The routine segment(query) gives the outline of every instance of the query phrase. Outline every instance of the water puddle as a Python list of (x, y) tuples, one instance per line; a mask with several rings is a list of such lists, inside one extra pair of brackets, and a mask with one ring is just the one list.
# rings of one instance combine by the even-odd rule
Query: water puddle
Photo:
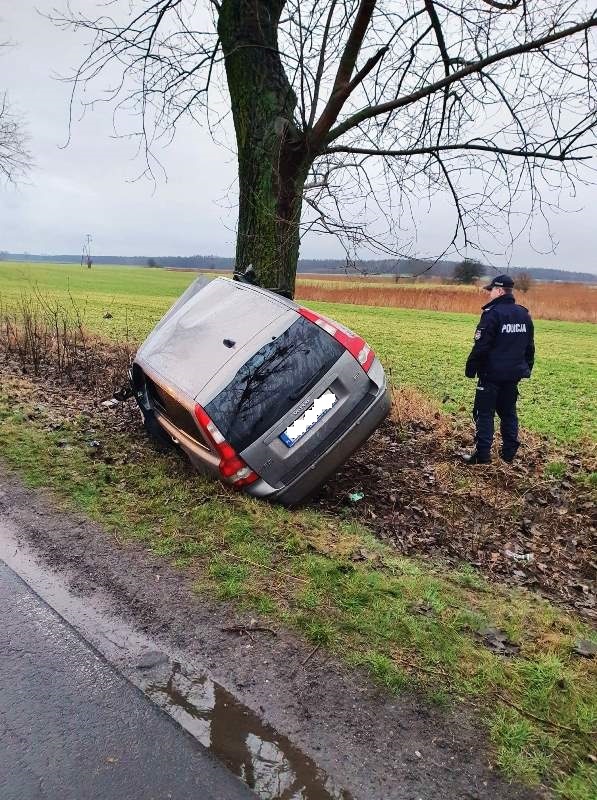
[(98, 590), (93, 598), (74, 595), (64, 577), (40, 564), (31, 549), (22, 541), (17, 541), (12, 526), (0, 518), (0, 557), (111, 663), (114, 668), (143, 691), (157, 705), (164, 710), (249, 786), (261, 800), (352, 800), (352, 795), (336, 785), (316, 763), (239, 701), (198, 667), (183, 666), (183, 655), (176, 652), (165, 653), (159, 643), (109, 611), (109, 599)]
[(263, 800), (352, 800), (351, 793), (336, 787), (320, 768), (286, 738), (261, 721), (258, 716), (237, 701), (234, 696), (204, 674), (193, 674), (186, 670), (177, 661), (159, 666), (140, 684), (149, 697), (191, 733), (235, 774), (239, 777)]

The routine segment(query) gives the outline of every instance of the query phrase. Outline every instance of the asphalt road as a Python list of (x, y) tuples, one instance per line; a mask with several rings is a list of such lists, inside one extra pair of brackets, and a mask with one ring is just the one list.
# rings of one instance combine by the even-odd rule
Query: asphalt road
[(5, 800), (222, 800), (248, 800), (256, 797), (193, 739), (107, 664), (84, 640), (0, 560), (0, 799)]

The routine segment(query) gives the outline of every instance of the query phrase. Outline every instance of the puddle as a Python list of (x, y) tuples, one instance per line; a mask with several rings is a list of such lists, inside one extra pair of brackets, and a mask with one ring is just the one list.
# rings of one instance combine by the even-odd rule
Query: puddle
[(164, 652), (160, 644), (109, 611), (109, 600), (98, 590), (93, 598), (77, 596), (68, 586), (63, 577), (40, 564), (31, 549), (23, 541), (17, 542), (14, 529), (0, 518), (0, 558), (104, 656), (117, 671), (142, 690), (157, 705), (164, 710), (251, 788), (261, 800), (354, 800), (349, 792), (338, 787), (318, 765), (272, 727), (262, 722), (259, 717), (198, 667), (182, 666), (182, 654)]
[(193, 735), (263, 800), (352, 800), (351, 794), (345, 790), (338, 789), (316, 764), (271, 727), (261, 722), (257, 715), (241, 704), (227, 691), (204, 674), (192, 674), (175, 661), (152, 670), (152, 675), (139, 683), (149, 697), (160, 707), (165, 710)]

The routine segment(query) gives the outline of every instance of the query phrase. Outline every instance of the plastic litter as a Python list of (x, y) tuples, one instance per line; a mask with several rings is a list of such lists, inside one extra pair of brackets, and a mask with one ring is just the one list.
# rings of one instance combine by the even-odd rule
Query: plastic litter
[(364, 498), (364, 493), (362, 492), (353, 492), (348, 495), (349, 500), (354, 503), (358, 502)]
[(512, 551), (508, 549), (504, 549), (504, 553), (507, 557), (512, 559), (518, 562), (532, 562), (534, 559), (534, 553), (519, 553)]

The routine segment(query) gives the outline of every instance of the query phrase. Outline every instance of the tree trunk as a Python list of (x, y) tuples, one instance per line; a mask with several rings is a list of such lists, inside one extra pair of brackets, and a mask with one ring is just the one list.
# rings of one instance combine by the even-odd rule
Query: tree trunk
[(293, 294), (294, 290), (299, 248), (299, 227), (302, 203), (302, 193), (310, 162), (302, 133), (296, 129), (293, 119), (297, 100), (284, 71), (278, 52), (277, 27), (284, 0), (223, 0), (219, 14), (218, 31), (225, 55), (226, 71), (237, 141), (239, 188), (239, 212), (235, 269), (242, 271), (252, 264), (257, 274), (258, 283), (264, 287), (281, 289)]

